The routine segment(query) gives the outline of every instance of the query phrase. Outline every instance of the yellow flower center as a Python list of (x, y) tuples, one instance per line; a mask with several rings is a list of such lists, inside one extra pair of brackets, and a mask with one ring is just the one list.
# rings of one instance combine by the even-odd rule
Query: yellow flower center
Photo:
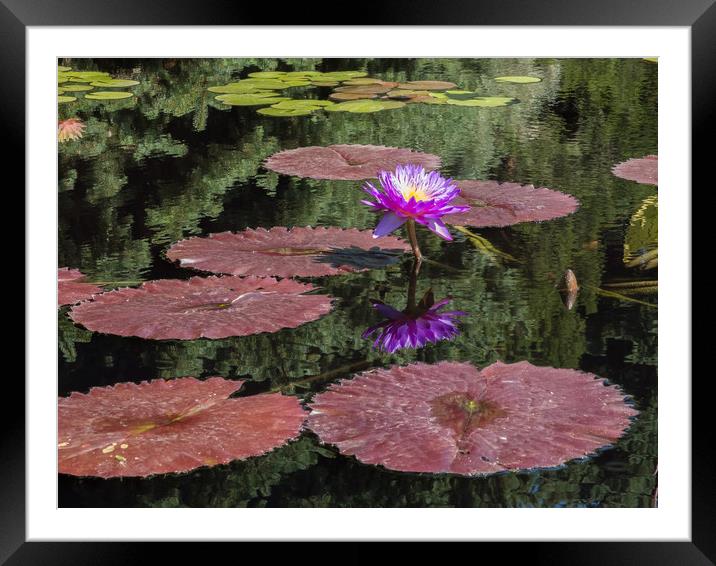
[(424, 201), (430, 198), (423, 189), (413, 186), (410, 186), (401, 188), (401, 192), (407, 202), (412, 198), (414, 198), (416, 202)]

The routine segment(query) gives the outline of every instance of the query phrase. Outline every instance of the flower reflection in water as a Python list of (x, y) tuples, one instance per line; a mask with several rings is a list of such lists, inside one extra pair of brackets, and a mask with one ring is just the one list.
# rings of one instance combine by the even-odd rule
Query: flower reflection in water
[(411, 306), (410, 301), (408, 307), (402, 312), (378, 300), (371, 301), (374, 308), (387, 319), (380, 323), (369, 328), (361, 335), (364, 339), (377, 332), (377, 337), (374, 343), (374, 347), (390, 354), (402, 348), (419, 348), (424, 346), (428, 343), (451, 339), (459, 334), (458, 323), (458, 317), (468, 314), (462, 311), (441, 311), (451, 300), (451, 296), (436, 302), (430, 289), (416, 306)]

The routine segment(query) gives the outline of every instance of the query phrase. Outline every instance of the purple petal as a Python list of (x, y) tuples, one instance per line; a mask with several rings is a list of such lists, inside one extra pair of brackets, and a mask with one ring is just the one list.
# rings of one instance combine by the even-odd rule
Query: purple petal
[(440, 219), (435, 218), (427, 219), (427, 227), (432, 231), (437, 234), (444, 239), (450, 241), (452, 240), (452, 236), (447, 228)]
[(404, 317), (403, 313), (397, 310), (392, 307), (381, 302), (376, 300), (372, 301), (372, 302), (375, 309), (383, 316), (392, 320), (396, 320), (403, 319)]
[[(384, 215), (374, 230), (373, 237), (376, 238), (390, 234), (392, 232), (401, 226), (406, 222), (407, 218), (402, 218), (391, 212)], [(447, 231), (447, 230), (443, 224), (443, 228)]]

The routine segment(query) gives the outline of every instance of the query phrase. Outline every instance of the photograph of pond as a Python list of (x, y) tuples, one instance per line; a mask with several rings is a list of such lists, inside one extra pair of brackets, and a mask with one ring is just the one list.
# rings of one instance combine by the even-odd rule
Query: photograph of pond
[(63, 59), (58, 59), (58, 475), (59, 507), (658, 507), (657, 422), (658, 205), (657, 60), (652, 58), (470, 59), (267, 59)]

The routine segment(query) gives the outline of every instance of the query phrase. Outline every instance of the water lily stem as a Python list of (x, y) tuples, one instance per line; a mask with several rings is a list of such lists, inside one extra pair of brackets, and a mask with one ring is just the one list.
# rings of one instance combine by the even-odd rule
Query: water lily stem
[(407, 220), (406, 226), (412, 250), (418, 264), (422, 263), (423, 257), (418, 244), (416, 232), (415, 220), (411, 218)]

